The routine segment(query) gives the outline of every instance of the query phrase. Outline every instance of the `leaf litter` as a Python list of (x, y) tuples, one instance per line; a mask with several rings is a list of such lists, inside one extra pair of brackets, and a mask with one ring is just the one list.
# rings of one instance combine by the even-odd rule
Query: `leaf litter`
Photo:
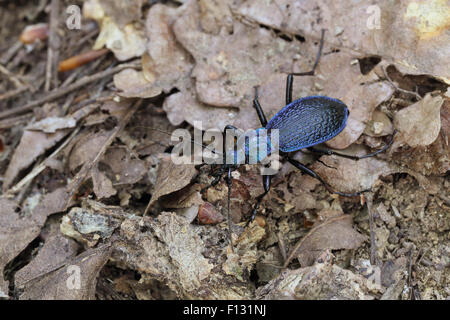
[[(352, 4), (342, 1), (192, 1), (146, 4), (139, 0), (130, 2), (91, 0), (84, 2), (83, 16), (97, 21), (98, 27), (83, 30), (64, 46), (64, 56), (106, 47), (114, 54), (53, 78), (54, 92), (38, 96), (30, 87), (21, 87), (23, 79), (46, 77), (42, 68), (31, 66), (29, 75), (23, 66), (42, 59), (39, 54), (46, 45), (46, 38), (14, 57), (1, 43), (0, 58), (10, 78), (0, 79), (0, 88), (8, 92), (0, 95), (0, 117), (9, 117), (1, 137), (7, 152), (0, 153), (2, 191), (0, 225), (0, 298), (39, 299), (93, 299), (106, 296), (147, 299), (155, 296), (190, 299), (407, 299), (414, 298), (445, 299), (448, 261), (445, 235), (448, 230), (449, 182), (444, 178), (449, 169), (448, 72), (448, 5), (443, 1), (388, 3), (375, 0), (371, 10), (381, 9), (381, 21), (371, 20), (367, 3)], [(310, 70), (316, 56), (321, 29), (326, 29), (323, 55), (314, 76), (297, 77), (294, 82), (294, 98), (322, 94), (343, 100), (351, 112), (346, 129), (326, 145), (350, 154), (364, 154), (384, 145), (396, 128), (395, 144), (383, 155), (358, 161), (298, 152), (294, 157), (314, 168), (336, 191), (351, 192), (371, 188), (371, 196), (354, 199), (332, 196), (315, 180), (296, 171), (287, 163), (272, 180), (272, 190), (263, 201), (255, 221), (245, 227), (254, 200), (263, 190), (258, 169), (245, 165), (232, 174), (231, 213), (234, 250), (227, 244), (227, 186), (223, 180), (203, 193), (199, 191), (213, 180), (206, 169), (196, 170), (193, 165), (174, 165), (170, 158), (170, 133), (177, 128), (221, 129), (229, 123), (245, 130), (261, 126), (252, 107), (255, 86), (259, 87), (260, 102), (269, 119), (284, 105), (286, 73)], [(80, 291), (66, 289), (71, 266), (79, 266), (84, 280)], [(19, 114), (35, 108), (36, 119), (15, 117), (13, 101), (20, 103)], [(135, 58), (139, 67), (121, 64), (112, 72), (111, 65)], [(112, 288), (102, 277), (110, 272), (117, 274)], [(126, 271), (138, 272), (141, 280), (127, 280)], [(66, 90), (58, 81), (76, 82)], [(17, 28), (16, 39), (24, 28)]]

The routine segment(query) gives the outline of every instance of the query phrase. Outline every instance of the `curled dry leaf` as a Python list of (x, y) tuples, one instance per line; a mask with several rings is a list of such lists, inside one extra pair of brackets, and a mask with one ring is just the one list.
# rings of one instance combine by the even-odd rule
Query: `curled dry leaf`
[(29, 243), (39, 235), (42, 226), (28, 217), (21, 217), (19, 213), (15, 211), (17, 206), (14, 202), (6, 199), (0, 199), (0, 279), (0, 297), (8, 297), (8, 281), (2, 277), (4, 277), (4, 267), (23, 250), (27, 247)]
[(96, 166), (91, 170), (91, 175), (93, 183), (93, 190), (95, 194), (98, 199), (107, 198), (111, 197), (117, 193), (117, 191), (113, 186), (111, 180), (102, 172), (98, 169), (98, 166)]
[[(413, 176), (426, 191), (433, 194), (439, 191), (439, 187), (420, 173), (401, 166), (396, 165), (374, 157), (363, 159), (356, 161), (339, 157), (329, 156), (324, 156), (319, 159), (327, 166), (317, 162), (311, 167), (314, 170), (330, 184), (335, 190), (343, 192), (354, 192), (371, 189), (380, 177), (388, 176), (394, 173), (407, 173)], [(363, 154), (367, 152), (361, 150), (361, 148), (354, 146), (349, 148), (349, 154)], [(359, 149), (359, 151), (354, 151)]]
[[(95, 292), (98, 274), (108, 260), (110, 256), (111, 249), (110, 245), (102, 245), (104, 246), (88, 250), (74, 258), (66, 261), (65, 265), (61, 268), (38, 277), (28, 282), (24, 286), (24, 290), (18, 299), (25, 300), (91, 300), (95, 299)], [(75, 280), (74, 273), (80, 275)], [(79, 283), (75, 282), (77, 280), (81, 281)], [(81, 287), (77, 288), (78, 284)]]
[(381, 285), (376, 284), (362, 276), (351, 271), (343, 269), (338, 266), (327, 263), (319, 263), (309, 267), (283, 271), (279, 276), (271, 281), (266, 285), (257, 289), (256, 294), (257, 299), (289, 299), (312, 300), (371, 300), (376, 298), (382, 291)]
[(411, 147), (426, 146), (434, 142), (438, 136), (441, 128), (440, 111), (444, 101), (440, 95), (434, 97), (430, 94), (427, 94), (423, 99), (412, 105), (399, 111), (395, 114), (394, 123), (395, 127), (399, 132), (395, 144), (397, 145), (405, 143)]
[(38, 156), (43, 154), (47, 150), (52, 147), (67, 135), (70, 131), (70, 129), (63, 129), (53, 133), (49, 133), (25, 130), (19, 144), (15, 150), (5, 174), (5, 179), (3, 183), (3, 191), (6, 191), (21, 170), (28, 168), (35, 160)]
[(145, 162), (139, 159), (132, 159), (129, 151), (125, 148), (111, 147), (106, 152), (101, 162), (107, 165), (111, 168), (113, 176), (115, 177), (114, 185), (133, 184), (139, 181), (146, 173), (148, 169)]
[(180, 89), (184, 87), (192, 67), (191, 59), (189, 55), (176, 40), (172, 32), (171, 27), (180, 10), (159, 4), (154, 4), (151, 8), (148, 13), (146, 21), (146, 33), (148, 40), (146, 52), (142, 55), (142, 61), (143, 71), (139, 72), (131, 69), (124, 70), (120, 73), (114, 76), (114, 82), (117, 88), (122, 90), (121, 95), (128, 97), (153, 97), (158, 95), (162, 92), (169, 92), (172, 88), (176, 87)]
[(44, 244), (32, 261), (24, 267), (15, 273), (14, 279), (16, 288), (20, 288), (26, 283), (40, 276), (42, 276), (57, 269), (69, 259), (75, 257), (79, 246), (74, 240), (63, 236), (59, 233), (50, 235), (49, 239), (46, 239)]
[(170, 156), (163, 156), (159, 165), (157, 177), (151, 199), (148, 206), (149, 207), (157, 200), (162, 196), (166, 195), (179, 190), (186, 186), (190, 183), (192, 179), (197, 173), (196, 169), (194, 164), (181, 164), (177, 165), (171, 160)]
[[(345, 48), (354, 48), (367, 54), (379, 56), (392, 61), (398, 69), (405, 73), (416, 74), (430, 74), (441, 78), (449, 84), (450, 78), (449, 69), (441, 67), (450, 65), (450, 36), (447, 31), (449, 24), (449, 7), (448, 2), (442, 0), (422, 1), (412, 0), (396, 2), (389, 2), (378, 0), (370, 3), (362, 2), (355, 3), (342, 0), (335, 1), (327, 0), (314, 1), (308, 0), (299, 2), (294, 0), (283, 0), (275, 2), (266, 2), (251, 0), (243, 3), (237, 11), (246, 18), (288, 33), (319, 37), (321, 29), (325, 29), (336, 38), (329, 41)], [(414, 48), (414, 54), (411, 54), (411, 48)]]
[(301, 266), (304, 267), (312, 265), (317, 258), (321, 255), (323, 251), (330, 249), (336, 250), (341, 249), (357, 249), (367, 238), (353, 229), (351, 216), (343, 214), (336, 217), (330, 218), (311, 229), (299, 242), (293, 249), (285, 263), (285, 267), (295, 255), (299, 261)]
[(134, 1), (130, 2), (98, 0), (89, 0), (84, 3), (83, 8), (83, 17), (96, 20), (100, 26), (100, 33), (93, 48), (95, 51), (105, 46), (112, 51), (118, 60), (122, 61), (141, 56), (145, 50), (145, 37), (142, 30), (138, 24), (140, 16), (140, 9), (143, 1)]

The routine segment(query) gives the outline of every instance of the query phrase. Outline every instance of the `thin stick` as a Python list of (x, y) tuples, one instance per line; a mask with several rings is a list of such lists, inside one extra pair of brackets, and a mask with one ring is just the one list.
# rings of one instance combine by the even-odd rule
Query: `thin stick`
[(122, 64), (112, 69), (104, 70), (91, 76), (88, 76), (83, 78), (69, 86), (64, 88), (59, 88), (51, 92), (46, 96), (19, 107), (1, 112), (0, 113), (0, 119), (16, 114), (26, 112), (37, 106), (38, 106), (46, 102), (52, 101), (80, 88), (88, 84), (112, 75), (124, 69), (129, 68), (136, 68), (139, 66), (137, 64), (133, 64)]
[(56, 31), (58, 26), (59, 10), (59, 0), (52, 0), (51, 3), (50, 22), (49, 26), (50, 30), (47, 52), (46, 79), (44, 89), (49, 92), (53, 76), (54, 80), (54, 87), (57, 87), (56, 78), (57, 80), (57, 73), (55, 73), (56, 67), (56, 61), (58, 60), (59, 52), (59, 41), (58, 36)]

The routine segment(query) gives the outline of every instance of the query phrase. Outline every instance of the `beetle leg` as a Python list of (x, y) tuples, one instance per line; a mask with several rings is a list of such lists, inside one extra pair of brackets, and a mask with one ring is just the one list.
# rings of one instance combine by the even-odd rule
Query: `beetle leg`
[(336, 191), (327, 183), (314, 171), (313, 170), (306, 167), (306, 166), (294, 159), (287, 157), (287, 159), (290, 163), (303, 172), (320, 181), (330, 193), (337, 194), (342, 196), (351, 197), (359, 196), (361, 194), (365, 192), (369, 192), (371, 190), (369, 189), (353, 193), (345, 193), (337, 191)]
[(250, 222), (252, 222), (254, 219), (261, 203), (265, 195), (270, 191), (271, 183), (271, 177), (273, 176), (267, 175), (263, 175), (262, 177), (264, 189), (264, 192), (257, 197), (256, 202), (251, 213), (251, 215), (250, 219), (247, 223), (246, 225), (248, 226)]
[(232, 252), (234, 252), (232, 236), (232, 231), (231, 226), (232, 228), (232, 219), (230, 210), (231, 192), (232, 182), (232, 178), (231, 174), (232, 170), (231, 168), (228, 168), (228, 171), (226, 176), (226, 180), (228, 188), (228, 198), (227, 209), (228, 229), (228, 234), (231, 248)]
[(315, 71), (316, 68), (319, 62), (322, 52), (324, 40), (324, 37), (325, 29), (322, 29), (321, 38), (319, 45), (319, 48), (317, 56), (312, 69), (311, 71), (298, 73), (292, 73), (288, 74), (287, 78), (286, 89), (286, 105), (290, 104), (292, 101), (293, 78), (293, 76), (297, 76), (314, 75)]
[(265, 128), (267, 124), (267, 120), (260, 104), (258, 98), (258, 88), (259, 87), (255, 86), (255, 96), (253, 102), (253, 107), (254, 107), (256, 111), (261, 124)]
[(315, 153), (326, 155), (334, 155), (349, 159), (356, 160), (372, 157), (387, 150), (392, 144), (396, 133), (395, 129), (388, 143), (380, 149), (374, 152), (365, 155), (359, 156), (352, 155), (348, 155), (337, 152), (330, 149), (316, 149), (315, 147), (311, 147), (307, 148), (309, 150)]

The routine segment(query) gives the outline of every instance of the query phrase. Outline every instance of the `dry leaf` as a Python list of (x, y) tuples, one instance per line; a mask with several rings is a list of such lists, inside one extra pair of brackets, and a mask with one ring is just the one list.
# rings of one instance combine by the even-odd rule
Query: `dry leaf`
[(179, 164), (181, 165), (174, 164), (170, 157), (165, 157), (161, 159), (159, 167), (156, 181), (154, 187), (154, 192), (152, 193), (152, 197), (148, 206), (150, 207), (153, 203), (161, 197), (161, 196), (169, 194), (175, 191), (179, 190), (189, 184), (194, 176), (197, 174), (194, 164)]
[[(344, 249), (357, 249), (367, 238), (354, 230), (352, 224), (352, 217), (349, 215), (341, 215), (330, 219), (329, 219), (311, 229), (300, 241), (295, 247), (290, 255), (290, 258), (296, 256), (299, 261), (301, 266), (304, 267), (312, 265), (324, 250), (333, 249), (333, 250)], [(285, 265), (291, 260), (289, 257)]]
[(111, 249), (110, 245), (104, 245), (104, 246), (88, 250), (73, 259), (66, 261), (65, 266), (61, 268), (43, 275), (30, 281), (25, 284), (23, 293), (18, 299), (25, 300), (91, 300), (95, 299), (95, 292), (98, 274), (108, 260), (110, 255)]
[(98, 166), (95, 166), (92, 170), (91, 175), (93, 182), (93, 190), (95, 194), (98, 199), (107, 198), (111, 197), (117, 193), (117, 191), (113, 186), (111, 180), (102, 172), (98, 169)]
[(17, 205), (12, 201), (5, 199), (0, 199), (0, 296), (7, 297), (8, 295), (8, 282), (3, 278), (4, 274), (4, 269), (6, 265), (28, 246), (28, 244), (36, 238), (39, 234), (42, 226), (29, 217), (21, 217), (18, 212), (16, 212)]
[[(238, 10), (240, 14), (253, 21), (290, 33), (318, 37), (322, 29), (327, 29), (329, 34), (337, 38), (328, 41), (344, 48), (354, 48), (368, 55), (376, 55), (392, 61), (395, 66), (404, 73), (417, 74), (432, 74), (450, 83), (450, 69), (442, 67), (450, 65), (450, 41), (448, 31), (450, 13), (449, 4), (444, 0), (436, 0), (424, 1), (412, 0), (396, 2), (394, 1), (350, 2), (343, 0), (336, 1), (326, 0), (313, 1), (309, 0), (299, 2), (294, 0), (285, 0), (266, 2), (251, 0), (243, 3)], [(411, 54), (411, 48), (414, 48), (414, 54)]]
[(83, 17), (96, 20), (100, 26), (100, 33), (93, 48), (95, 50), (105, 47), (111, 50), (118, 60), (122, 61), (141, 56), (145, 50), (145, 38), (143, 32), (137, 23), (139, 20), (141, 1), (134, 1), (135, 6), (130, 5), (130, 2), (117, 1), (89, 0), (84, 3), (83, 8)]
[(30, 125), (26, 129), (31, 131), (32, 130), (41, 131), (47, 133), (55, 133), (57, 130), (69, 128), (74, 128), (76, 125), (76, 120), (72, 116), (68, 116), (63, 118), (61, 117), (48, 117)]
[(406, 142), (410, 147), (425, 146), (434, 142), (438, 136), (441, 128), (440, 111), (442, 105), (444, 101), (442, 97), (438, 95), (433, 98), (431, 94), (427, 94), (424, 99), (412, 105), (397, 112), (394, 119), (395, 128), (400, 132), (396, 138), (395, 146)]
[(24, 267), (15, 273), (14, 279), (16, 288), (20, 288), (26, 283), (40, 276), (44, 275), (57, 269), (67, 260), (76, 256), (79, 246), (74, 240), (65, 237), (58, 233), (47, 238), (44, 244), (32, 261)]
[(192, 68), (192, 64), (190, 56), (180, 45), (176, 40), (171, 29), (172, 24), (181, 9), (176, 9), (160, 4), (154, 4), (148, 12), (146, 23), (146, 34), (148, 39), (147, 50), (142, 57), (143, 72), (128, 69), (114, 76), (114, 82), (117, 88), (122, 90), (121, 95), (128, 97), (153, 97), (158, 95), (162, 92), (168, 92), (174, 87), (183, 88)]
[(14, 151), (14, 153), (5, 174), (5, 179), (3, 183), (3, 191), (5, 192), (14, 180), (20, 171), (29, 167), (34, 162), (37, 157), (53, 146), (66, 136), (70, 131), (70, 129), (66, 129), (60, 130), (54, 133), (47, 133), (36, 131), (31, 131), (25, 130), (19, 144)]

